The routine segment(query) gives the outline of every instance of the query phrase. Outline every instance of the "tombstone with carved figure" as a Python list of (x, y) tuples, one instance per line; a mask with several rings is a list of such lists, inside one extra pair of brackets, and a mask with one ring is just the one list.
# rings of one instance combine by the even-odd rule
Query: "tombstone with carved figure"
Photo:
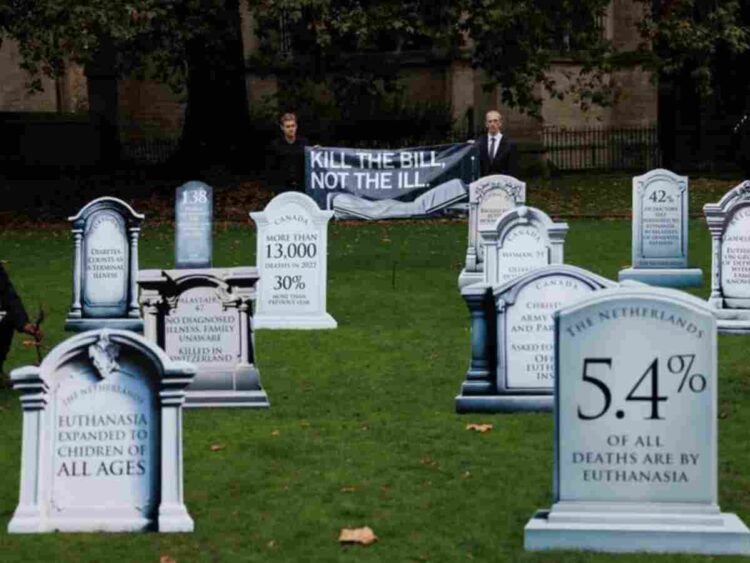
[(173, 361), (155, 345), (134, 332), (114, 329), (101, 329), (80, 334), (58, 344), (39, 365), (15, 369), (10, 374), (13, 387), (20, 392), (23, 411), (20, 496), (18, 505), (8, 526), (8, 533), (78, 532), (128, 532), (154, 530), (161, 532), (192, 532), (193, 524), (183, 501), (182, 462), (182, 408), (185, 387), (189, 385), (196, 369), (190, 363)]
[(504, 212), (526, 202), (526, 184), (512, 176), (502, 175), (492, 175), (481, 178), (470, 184), (469, 193), (468, 242), (464, 268), (460, 274), (458, 284), (460, 289), (470, 284), (482, 281), (483, 277), (484, 252), (479, 233), (481, 229), (491, 228)]
[(140, 314), (136, 282), (138, 270), (138, 243), (143, 215), (136, 212), (126, 203), (114, 197), (101, 197), (87, 204), (74, 216), (70, 217), (74, 243), (73, 300), (65, 322), (65, 330), (77, 332), (100, 328), (116, 328), (142, 332), (143, 322)]

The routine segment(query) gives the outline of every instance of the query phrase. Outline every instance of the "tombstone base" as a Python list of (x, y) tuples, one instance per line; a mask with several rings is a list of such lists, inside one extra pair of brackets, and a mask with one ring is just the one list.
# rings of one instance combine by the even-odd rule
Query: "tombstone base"
[(337, 328), (337, 322), (330, 314), (326, 314), (313, 316), (293, 315), (283, 317), (266, 315), (259, 314), (253, 317), (253, 329), (300, 329), (304, 330), (325, 329), (333, 329)]
[(458, 279), (458, 286), (459, 290), (472, 284), (482, 282), (484, 278), (483, 277), (484, 275), (482, 271), (468, 271), (464, 268), (460, 273)]
[(140, 334), (143, 333), (144, 324), (142, 318), (83, 318), (67, 317), (64, 326), (64, 330), (70, 332), (83, 332), (91, 330), (96, 330), (104, 328), (126, 330)]
[(267, 395), (260, 382), (260, 375), (256, 367), (251, 364), (240, 364), (234, 369), (198, 371), (192, 383), (186, 390), (185, 408), (243, 407), (248, 408), (269, 408), (270, 404)]
[(719, 334), (741, 335), (746, 335), (750, 334), (750, 310), (743, 309), (716, 308), (715, 315), (717, 319), (717, 328)]
[(163, 505), (159, 507), (158, 524), (158, 531), (162, 533), (194, 532), (194, 523), (192, 519), (189, 515), (186, 508), (183, 504), (174, 504), (167, 506)]
[(654, 286), (675, 288), (688, 287), (700, 287), (703, 282), (703, 277), (702, 270), (698, 268), (664, 268), (660, 269), (642, 268), (631, 267), (620, 271), (617, 279), (621, 282), (627, 280), (632, 280), (648, 284)]
[(186, 391), (186, 400), (183, 408), (205, 408), (228, 407), (261, 408), (267, 408), (271, 406), (266, 392), (262, 390), (258, 391)]
[(553, 395), (502, 395), (482, 396), (461, 394), (455, 397), (456, 412), (460, 414), (469, 413), (502, 413), (525, 412), (552, 412), (554, 400)]
[(8, 525), (8, 533), (19, 534), (61, 532), (65, 533), (86, 532), (107, 532), (111, 533), (134, 532), (143, 532), (154, 528), (154, 523), (152, 519), (145, 517), (140, 514), (131, 514), (135, 511), (125, 510), (119, 516), (116, 510), (108, 512), (105, 517), (97, 517), (95, 508), (89, 511), (94, 515), (88, 516), (72, 516), (52, 518), (43, 518), (39, 515), (29, 517), (16, 514)]
[(601, 503), (602, 508), (592, 508), (591, 512), (569, 513), (558, 516), (556, 508), (538, 511), (529, 521), (524, 530), (524, 549), (528, 551), (557, 550), (576, 550), (619, 553), (647, 552), (652, 553), (737, 554), (750, 555), (750, 531), (736, 515), (728, 513), (691, 514), (688, 508), (686, 512), (665, 513), (649, 512), (650, 506), (644, 503), (642, 512), (619, 512), (607, 510), (609, 503)]

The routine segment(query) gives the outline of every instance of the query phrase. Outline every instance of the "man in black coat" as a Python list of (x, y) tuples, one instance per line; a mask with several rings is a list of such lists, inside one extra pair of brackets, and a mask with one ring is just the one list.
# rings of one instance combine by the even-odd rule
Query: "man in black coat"
[(294, 113), (285, 113), (279, 120), (282, 136), (275, 138), (270, 144), (268, 157), (269, 161), (268, 168), (271, 173), (274, 192), (276, 194), (286, 191), (305, 191), (304, 176), (304, 149), (307, 144), (307, 139), (297, 135), (297, 120)]
[(504, 174), (514, 176), (518, 175), (517, 156), (517, 150), (514, 142), (502, 133), (502, 115), (496, 110), (487, 111), (485, 125), (488, 133), (482, 135), (475, 140), (478, 148), (480, 163), (480, 177), (496, 174)]
[[(5, 314), (0, 321), (0, 374), (4, 373), (3, 365), (11, 345), (14, 331), (22, 332), (37, 337), (41, 337), (41, 333), (38, 327), (30, 323), (22, 302), (15, 290), (1, 262), (0, 264), (0, 315)], [(0, 385), (6, 382), (0, 380)]]

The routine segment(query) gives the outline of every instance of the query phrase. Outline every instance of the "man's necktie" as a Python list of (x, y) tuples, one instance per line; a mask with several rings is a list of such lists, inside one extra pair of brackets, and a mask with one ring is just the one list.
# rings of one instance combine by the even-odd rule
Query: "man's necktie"
[(494, 149), (496, 138), (494, 137), (490, 137), (490, 139), (489, 156), (490, 160), (494, 159)]

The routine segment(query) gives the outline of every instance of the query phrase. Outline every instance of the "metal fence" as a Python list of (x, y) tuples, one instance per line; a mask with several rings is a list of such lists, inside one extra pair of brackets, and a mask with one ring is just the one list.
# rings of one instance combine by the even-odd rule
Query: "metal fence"
[(610, 129), (600, 128), (578, 129), (546, 128), (543, 132), (543, 144), (549, 162), (559, 169), (568, 170), (634, 170), (653, 169), (661, 166), (661, 154), (658, 141), (657, 128), (626, 128)]

